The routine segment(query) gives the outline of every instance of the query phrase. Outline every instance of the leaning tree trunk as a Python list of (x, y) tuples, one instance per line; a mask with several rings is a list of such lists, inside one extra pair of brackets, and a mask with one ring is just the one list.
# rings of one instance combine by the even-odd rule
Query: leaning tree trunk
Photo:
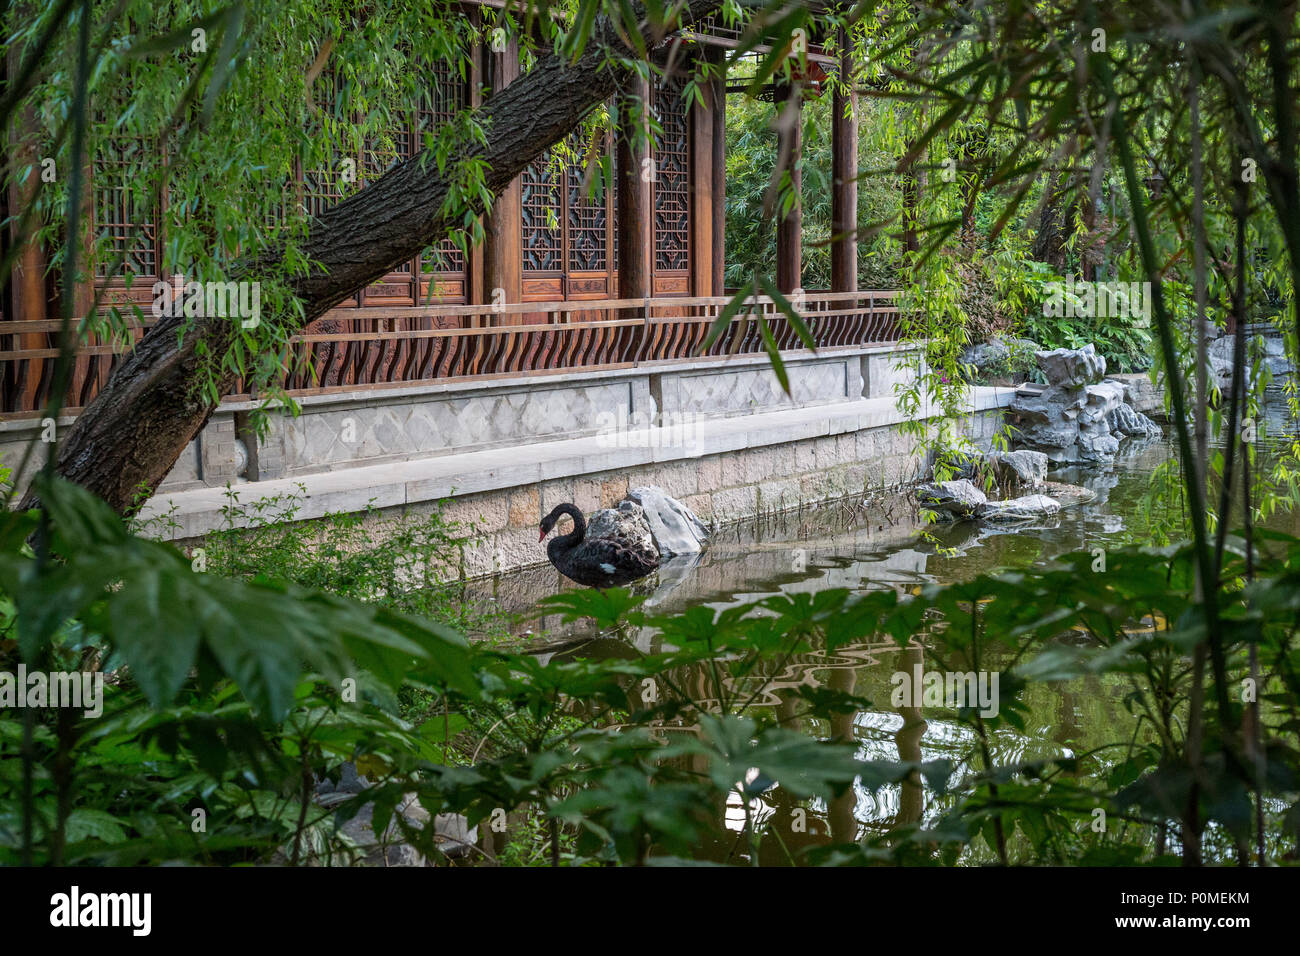
[[(132, 513), (158, 487), (183, 451), (208, 421), (218, 402), (199, 388), (206, 362), (221, 362), (237, 335), (237, 321), (199, 319), (180, 337), (186, 319), (164, 317), (144, 336), (63, 438), (57, 461), (58, 474), (91, 490), (122, 514)], [(312, 223), (302, 253), (317, 266), (289, 284), (303, 307), (302, 318), (278, 316), (288, 331), (296, 331), (454, 230), (468, 212), (485, 212), (477, 197), (452, 210), (443, 208), (452, 182), (430, 162), (422, 170), (419, 155), (393, 168), (373, 184), (329, 209)], [(631, 59), (635, 54), (603, 18), (577, 61), (553, 54), (492, 97), (481, 110), (487, 143), (470, 148), (462, 158), (481, 158), (487, 168), (485, 187), (495, 197), (536, 157), (571, 132), (591, 109), (615, 93), (630, 71), (616, 66), (611, 54)], [(274, 250), (240, 264), (232, 279), (252, 280), (276, 270), (282, 251)], [(688, 0), (677, 24), (695, 23), (721, 6), (721, 0)], [(672, 37), (651, 36), (646, 28), (648, 46), (664, 57)], [(217, 377), (223, 394), (235, 383), (233, 370)]]

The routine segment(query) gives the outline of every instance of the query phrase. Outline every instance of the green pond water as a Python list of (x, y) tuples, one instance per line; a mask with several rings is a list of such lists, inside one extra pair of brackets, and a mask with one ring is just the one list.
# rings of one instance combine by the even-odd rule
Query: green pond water
[[(677, 559), (639, 586), (652, 610), (671, 612), (699, 604), (720, 609), (778, 594), (841, 588), (864, 591), (888, 588), (911, 591), (928, 582), (958, 582), (995, 569), (1043, 566), (1063, 553), (1153, 542), (1153, 530), (1182, 520), (1174, 507), (1158, 504), (1151, 494), (1153, 474), (1176, 455), (1170, 442), (1127, 442), (1113, 466), (1059, 470), (1049, 477), (1094, 491), (1095, 499), (1038, 522), (997, 528), (972, 522), (929, 528), (930, 541), (922, 534), (923, 524), (905, 497), (835, 503), (721, 529), (698, 559)], [(923, 649), (866, 641), (825, 653), (799, 655), (730, 690), (743, 701), (754, 695), (750, 713), (769, 715), (809, 734), (855, 741), (862, 759), (953, 761), (959, 774), (975, 756), (975, 732), (946, 708), (891, 706), (891, 674), (921, 665)], [(1133, 720), (1122, 701), (1132, 687), (1119, 675), (1064, 683), (1032, 684), (1024, 694), (1029, 711), (1023, 732), (1003, 725), (992, 734), (992, 758), (997, 765), (1040, 756), (1077, 754), (1131, 737)], [(762, 852), (777, 863), (802, 845), (847, 842), (910, 823), (930, 823), (946, 809), (947, 799), (919, 781), (871, 792), (857, 786), (829, 805), (813, 803), (802, 828), (780, 825), (798, 812), (795, 800), (775, 787), (750, 807), (781, 839), (764, 839)], [(465, 596), (519, 616), (512, 633), (547, 656), (624, 657), (661, 650), (657, 633), (633, 629), (604, 634), (581, 622), (568, 624), (535, 613), (536, 601), (569, 585), (550, 567), (502, 576)], [(823, 686), (869, 699), (873, 706), (829, 720), (797, 717), (807, 707), (790, 692), (799, 685)], [(745, 811), (737, 794), (714, 810), (729, 831), (740, 831)], [(726, 842), (698, 848), (701, 858), (736, 860)], [(1293, 514), (1271, 524), (1296, 533), (1300, 527)], [(682, 679), (705, 694), (707, 677), (702, 673)], [(664, 733), (693, 732), (687, 721), (664, 727)]]

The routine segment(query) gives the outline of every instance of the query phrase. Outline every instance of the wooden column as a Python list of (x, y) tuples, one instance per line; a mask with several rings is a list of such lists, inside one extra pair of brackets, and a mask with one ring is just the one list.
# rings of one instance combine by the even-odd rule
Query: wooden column
[[(482, 302), (491, 303), (494, 299), (494, 289), (503, 289), (505, 303), (518, 303), (522, 297), (521, 179), (517, 176), (496, 199), (486, 220), (482, 272)], [(491, 62), (491, 91), (497, 93), (519, 76), (519, 53), (517, 40), (511, 37), (501, 54), (485, 48), (485, 55)]]
[(850, 52), (846, 49), (847, 38), (841, 29), (840, 80), (844, 88), (836, 86), (832, 108), (832, 237), (831, 256), (831, 289), (836, 292), (856, 292), (858, 288), (857, 247), (858, 168), (857, 164), (858, 142), (857, 102)]
[[(22, 243), (22, 251), (16, 256), (9, 280), (12, 308), (6, 318), (18, 320), (47, 320), (47, 305), (44, 274), (46, 264), (43, 251), (38, 243), (28, 241)], [(14, 165), (18, 168), (30, 162), (34, 169), (23, 184), (10, 184), (9, 209), (13, 216), (20, 217), (34, 200), (41, 172), (40, 159), (29, 145), (23, 145), (20, 155), (15, 157)], [(23, 240), (18, 234), (16, 221), (6, 226), (8, 244), (16, 244)], [(35, 118), (25, 113), (23, 116), (35, 123)], [(45, 347), (42, 343), (31, 347)], [(39, 226), (39, 220), (33, 222)]]
[[(48, 316), (44, 273), (46, 265), (44, 251), (38, 242), (24, 242), (15, 260), (8, 281), (10, 300), (7, 304), (6, 318), (13, 320), (45, 320)], [(30, 105), (12, 116), (10, 129), (4, 130), (6, 154), (12, 157), (12, 165), (16, 169), (29, 164), (34, 167), (24, 183), (11, 182), (6, 200), (10, 216), (20, 217), (35, 199), (43, 169), (36, 149), (29, 141), (20, 147), (16, 145), (21, 138), (20, 129), (34, 129), (38, 120)], [(5, 79), (16, 74), (20, 67), (18, 51), (10, 48), (2, 65)], [(23, 239), (18, 234), (18, 223), (14, 221), (3, 227), (6, 232), (6, 252)], [(37, 337), (38, 344), (29, 346), (35, 348), (46, 347), (43, 339)], [(40, 226), (39, 220), (33, 220), (33, 227)]]
[(712, 295), (725, 295), (725, 215), (726, 173), (725, 162), (726, 140), (726, 78), (725, 71), (726, 51), (718, 51), (714, 61), (722, 66), (724, 73), (712, 82), (713, 101), (711, 114), (713, 125), (711, 167), (712, 193), (713, 202)]
[(776, 105), (780, 127), (778, 133), (778, 163), (785, 157), (795, 200), (788, 213), (777, 221), (777, 283), (781, 292), (788, 293), (801, 286), (801, 246), (802, 234), (801, 175), (799, 164), (802, 148), (801, 86), (796, 83), (777, 90)]
[(715, 84), (709, 83), (701, 86), (702, 103), (691, 104), (689, 121), (691, 126), (690, 183), (692, 205), (691, 214), (691, 294), (697, 296), (714, 295), (715, 237), (716, 183), (713, 175), (716, 98)]
[[(34, 168), (24, 183), (9, 183), (5, 199), (5, 216), (16, 220), (0, 227), (4, 234), (0, 248), (6, 256), (17, 249), (11, 272), (3, 284), (5, 320), (39, 321), (49, 319), (45, 280), (46, 258), (42, 245), (19, 234), (17, 220), (34, 201), (42, 170), (37, 149), (30, 143), (19, 144), (21, 128), (34, 129), (37, 121), (33, 108), (28, 107), (15, 113), (9, 129), (3, 130), (7, 155), (16, 169), (29, 164)], [(0, 383), (0, 395), (8, 407), (24, 407), (35, 402), (40, 376), (41, 363), (36, 361), (6, 363)], [(45, 349), (57, 336), (46, 337), (42, 332), (3, 337), (4, 348), (17, 349)], [(6, 81), (18, 71), (20, 55), (11, 48), (1, 65)], [(38, 218), (32, 225), (39, 226)]]
[[(483, 217), (479, 217), (484, 227), (484, 241), (471, 246), (466, 257), (465, 268), (465, 290), (466, 302), (470, 304), (483, 304), (486, 287), (484, 264), (487, 222)], [(493, 55), (486, 44), (479, 44), (472, 54), (468, 82), (468, 107), (476, 109), (482, 105), (484, 77), (486, 58)], [(481, 27), (481, 10), (476, 7), (468, 12), (471, 23), (476, 31)], [(419, 296), (421, 278), (418, 268), (415, 272), (417, 304), (423, 304)]]
[(652, 295), (651, 274), (651, 255), (653, 247), (653, 213), (651, 207), (651, 184), (644, 161), (650, 155), (644, 124), (650, 93), (648, 81), (638, 79), (631, 84), (628, 92), (618, 100), (617, 157), (618, 183), (618, 298), (644, 298)]

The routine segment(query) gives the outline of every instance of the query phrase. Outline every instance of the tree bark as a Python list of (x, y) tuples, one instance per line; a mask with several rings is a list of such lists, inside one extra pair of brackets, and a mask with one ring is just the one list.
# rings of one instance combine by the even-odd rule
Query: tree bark
[[(198, 389), (206, 362), (222, 362), (238, 334), (237, 319), (190, 319), (164, 317), (145, 335), (74, 424), (60, 445), (57, 467), (60, 475), (89, 489), (125, 515), (134, 512), (161, 483), (187, 445), (208, 421), (218, 402)], [(485, 212), (477, 196), (450, 211), (444, 208), (452, 181), (431, 162), (422, 170), (418, 154), (314, 220), (302, 252), (316, 266), (290, 283), (302, 306), (302, 316), (275, 317), (292, 333), (444, 237), (461, 222), (465, 211)], [(498, 196), (527, 164), (574, 129), (588, 111), (615, 93), (629, 72), (614, 65), (610, 52), (628, 59), (635, 55), (603, 17), (577, 61), (552, 54), (488, 101), (480, 111), (488, 142), (467, 149), (463, 158), (480, 158), (486, 163), (486, 188)], [(276, 272), (283, 250), (272, 250), (239, 265), (231, 279), (251, 281)], [(677, 25), (694, 24), (721, 6), (721, 0), (688, 0)], [(651, 55), (665, 56), (675, 35), (655, 36), (644, 26)], [(225, 368), (217, 379), (223, 393), (234, 384), (236, 374)], [(36, 503), (30, 492), (23, 506)]]

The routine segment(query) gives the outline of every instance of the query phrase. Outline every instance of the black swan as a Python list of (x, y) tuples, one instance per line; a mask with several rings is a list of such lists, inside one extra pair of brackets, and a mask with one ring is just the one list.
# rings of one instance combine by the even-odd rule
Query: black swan
[(659, 567), (660, 556), (648, 534), (638, 537), (630, 532), (625, 523), (601, 521), (601, 526), (611, 525), (599, 536), (587, 537), (587, 523), (580, 509), (570, 503), (557, 505), (541, 522), (539, 543), (551, 532), (561, 515), (568, 514), (573, 520), (574, 528), (570, 533), (556, 537), (547, 544), (548, 559), (563, 575), (582, 585), (599, 588), (619, 586), (648, 575)]

